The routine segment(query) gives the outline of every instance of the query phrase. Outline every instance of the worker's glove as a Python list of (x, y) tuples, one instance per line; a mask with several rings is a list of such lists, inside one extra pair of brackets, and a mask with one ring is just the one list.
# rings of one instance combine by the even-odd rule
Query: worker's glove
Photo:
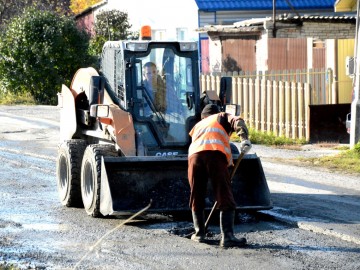
[(245, 154), (249, 152), (252, 147), (252, 145), (250, 141), (248, 140), (243, 140), (242, 142), (241, 140), (240, 146), (241, 152)]

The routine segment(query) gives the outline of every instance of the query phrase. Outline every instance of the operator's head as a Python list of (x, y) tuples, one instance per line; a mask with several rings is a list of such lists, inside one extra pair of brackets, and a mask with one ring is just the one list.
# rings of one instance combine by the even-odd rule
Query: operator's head
[(214, 104), (207, 104), (203, 109), (201, 113), (201, 119), (203, 119), (211, 115), (216, 114), (220, 112), (218, 106)]
[(144, 76), (147, 81), (151, 81), (155, 79), (156, 79), (157, 72), (157, 68), (155, 64), (152, 62), (147, 62), (144, 66)]

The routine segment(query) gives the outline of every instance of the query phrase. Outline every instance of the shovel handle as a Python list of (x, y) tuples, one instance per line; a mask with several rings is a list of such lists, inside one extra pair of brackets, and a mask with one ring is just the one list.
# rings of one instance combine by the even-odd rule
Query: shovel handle
[(207, 219), (205, 223), (205, 231), (207, 230), (209, 222), (213, 214), (213, 213), (215, 210), (217, 206), (217, 202), (216, 200), (211, 210)]
[(230, 176), (230, 181), (232, 180), (236, 172), (239, 165), (245, 154), (244, 150), (243, 152), (242, 150), (235, 164)]

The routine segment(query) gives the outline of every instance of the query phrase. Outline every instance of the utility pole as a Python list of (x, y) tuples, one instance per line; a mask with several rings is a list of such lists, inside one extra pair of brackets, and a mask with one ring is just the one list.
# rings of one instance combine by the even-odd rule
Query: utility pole
[(276, 0), (273, 0), (273, 17), (272, 15), (273, 19), (273, 37), (276, 38)]
[(360, 15), (359, 16), (360, 8), (360, 1), (358, 0), (357, 3), (357, 13), (356, 22), (355, 51), (355, 64), (356, 62), (355, 71), (355, 76), (354, 91), (353, 96), (354, 94), (353, 100), (351, 106), (351, 116), (350, 137), (350, 147), (353, 148), (356, 143), (360, 141), (360, 46), (359, 37), (360, 39), (359, 27), (360, 21), (359, 23)]

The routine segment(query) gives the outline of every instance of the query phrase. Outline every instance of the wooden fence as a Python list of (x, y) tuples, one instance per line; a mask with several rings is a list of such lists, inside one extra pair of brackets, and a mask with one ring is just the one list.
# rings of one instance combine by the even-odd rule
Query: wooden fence
[(311, 85), (310, 100), (310, 105), (318, 105), (335, 104), (337, 101), (336, 83), (334, 79), (334, 73), (332, 69), (318, 68), (320, 69), (309, 69), (287, 70), (275, 70), (263, 72), (259, 71), (247, 72), (234, 72), (211, 74), (202, 74), (201, 79), (201, 90), (206, 89), (219, 90), (220, 86), (220, 77), (237, 77), (253, 79), (289, 82), (294, 82), (307, 83)]
[[(233, 76), (231, 79), (231, 87), (232, 91), (231, 96), (230, 103), (241, 105), (242, 116), (249, 126), (255, 129), (265, 132), (272, 132), (276, 135), (296, 139), (301, 138), (310, 139), (309, 105), (319, 101), (313, 97), (316, 97), (310, 83), (269, 80), (263, 77), (241, 76)], [(221, 76), (201, 75), (201, 91), (214, 90), (219, 94)]]

